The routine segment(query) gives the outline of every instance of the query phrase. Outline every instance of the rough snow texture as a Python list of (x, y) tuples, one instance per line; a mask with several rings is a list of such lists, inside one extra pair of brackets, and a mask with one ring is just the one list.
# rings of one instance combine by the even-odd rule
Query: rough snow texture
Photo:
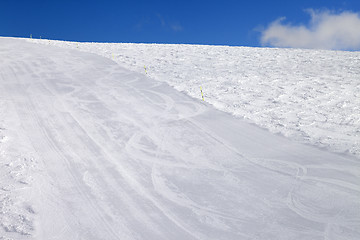
[(287, 240), (291, 239), (312, 240), (360, 240), (360, 161), (353, 156), (338, 154), (294, 141), (270, 132), (214, 108), (205, 102), (190, 97), (161, 82), (127, 69), (105, 57), (76, 50), (36, 44), (19, 39), (0, 38), (0, 219), (0, 240), (15, 240), (33, 239), (42, 240), (97, 240), (101, 239), (122, 240), (233, 240), (246, 239)]
[(212, 104), (217, 108), (248, 120), (275, 133), (279, 133), (300, 141), (331, 149), (336, 152), (348, 152), (360, 158), (360, 52), (292, 49), (279, 49), (215, 46), (177, 45), (146, 44), (104, 43), (82, 43), (41, 40), (31, 40), (34, 42), (74, 48), (98, 54), (112, 59), (129, 69), (145, 74), (145, 67), (149, 76), (157, 80), (163, 81), (195, 98), (201, 99), (200, 86), (202, 86), (206, 101)]
[[(39, 172), (39, 165), (37, 161), (36, 155), (27, 138), (23, 138), (14, 129), (22, 128), (20, 122), (9, 100), (0, 97), (0, 114), (1, 118), (0, 123), (0, 239), (31, 239), (35, 231), (35, 222), (36, 210), (34, 199), (38, 193), (38, 186), (34, 186), (34, 178)], [(4, 93), (3, 90), (0, 85), (1, 92)], [(11, 125), (10, 129), (6, 128)]]

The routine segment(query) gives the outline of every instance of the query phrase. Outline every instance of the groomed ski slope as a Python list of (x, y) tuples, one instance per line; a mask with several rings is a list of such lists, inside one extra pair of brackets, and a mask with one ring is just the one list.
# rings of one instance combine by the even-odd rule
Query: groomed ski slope
[(84, 43), (30, 39), (31, 42), (54, 45), (98, 54), (109, 58), (127, 68), (140, 73), (144, 73), (144, 65), (147, 69), (148, 76), (154, 79), (165, 82), (177, 89), (186, 93), (194, 98), (201, 99), (200, 86), (202, 86), (206, 101), (218, 109), (232, 114), (271, 131), (301, 142), (328, 149), (334, 152), (351, 154), (360, 159), (360, 52), (331, 51), (321, 50), (259, 48), (239, 47), (188, 45), (145, 44), (109, 43)]
[(276, 135), (231, 115), (217, 110), (207, 103), (190, 97), (162, 82), (156, 81), (146, 75), (127, 70), (110, 59), (72, 49), (35, 44), (22, 39), (0, 38), (0, 239), (169, 239), (312, 239), (360, 239), (360, 161), (355, 157), (337, 154)]

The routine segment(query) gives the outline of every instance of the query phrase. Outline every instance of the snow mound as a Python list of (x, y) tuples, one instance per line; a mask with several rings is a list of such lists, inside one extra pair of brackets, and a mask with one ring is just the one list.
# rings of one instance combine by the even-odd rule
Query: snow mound
[(336, 152), (347, 153), (360, 157), (360, 56), (359, 52), (293, 49), (280, 49), (216, 46), (113, 43), (82, 43), (31, 39), (32, 42), (68, 47), (98, 54), (110, 58), (131, 70), (142, 73), (147, 74), (154, 79), (166, 82), (179, 91), (183, 91), (195, 98), (201, 99), (200, 85), (203, 89), (205, 100), (219, 109), (230, 113), (254, 123), (275, 133), (279, 133), (296, 140), (326, 148)]
[[(190, 71), (188, 63), (169, 63), (169, 69), (163, 69), (163, 64), (145, 65), (139, 55), (134, 56), (140, 60), (131, 67), (139, 73), (123, 68), (120, 56), (113, 56), (120, 64), (98, 55), (76, 50), (30, 43), (20, 39), (0, 38), (0, 184), (0, 239), (150, 239), (217, 239), (274, 239), (360, 239), (360, 201), (360, 161), (350, 155), (336, 154), (275, 134), (221, 111), (200, 100), (201, 95), (196, 85), (202, 85), (205, 92), (205, 100), (224, 104), (225, 110), (231, 106), (221, 102), (224, 96), (243, 97), (237, 93), (221, 94), (228, 76), (215, 84), (222, 68), (213, 61), (216, 71), (205, 65), (212, 61), (210, 57), (202, 63), (196, 46), (190, 46), (195, 53), (191, 54), (187, 46), (160, 46), (172, 52), (183, 50), (194, 64), (200, 64), (201, 72)], [(253, 111), (261, 111), (269, 101), (256, 102), (274, 86), (266, 85), (252, 90), (260, 93), (242, 90)], [(190, 94), (198, 92), (197, 99), (192, 98), (163, 82), (157, 81), (166, 71), (170, 77), (166, 79)], [(89, 48), (111, 55), (109, 45), (89, 45)], [(207, 68), (212, 81), (198, 80)], [(290, 99), (288, 81), (284, 83), (284, 95)], [(162, 49), (163, 59), (171, 60), (168, 52)], [(219, 48), (209, 48), (209, 52), (224, 52)], [(253, 112), (248, 116), (255, 120), (257, 112)], [(176, 77), (181, 69), (187, 75)], [(152, 57), (143, 51), (146, 61)], [(217, 61), (227, 67), (225, 59)], [(348, 111), (349, 115), (356, 118), (356, 113)], [(132, 49), (142, 45), (128, 45)], [(292, 95), (297, 99), (297, 89)], [(141, 54), (138, 49), (133, 54)], [(244, 105), (238, 109), (246, 109)]]

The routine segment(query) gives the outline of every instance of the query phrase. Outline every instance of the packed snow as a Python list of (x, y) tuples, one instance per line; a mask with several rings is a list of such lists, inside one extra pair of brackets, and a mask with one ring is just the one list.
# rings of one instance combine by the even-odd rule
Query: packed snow
[[(45, 239), (84, 239), (88, 240), (109, 239), (217, 239), (285, 239), (360, 239), (360, 167), (358, 143), (358, 118), (358, 107), (351, 100), (358, 101), (359, 88), (356, 84), (358, 53), (293, 50), (170, 45), (106, 44), (86, 44), (30, 39), (0, 38), (0, 240)], [(302, 143), (304, 129), (308, 129), (308, 142), (328, 149)], [(334, 75), (328, 86), (322, 86), (326, 74)], [(302, 62), (306, 53), (312, 54), (311, 64)], [(350, 100), (342, 108), (336, 103), (342, 99)], [(326, 120), (319, 119), (316, 111), (323, 111)], [(321, 68), (331, 62), (335, 65), (325, 71)], [(201, 100), (200, 86), (204, 89), (205, 102)], [(316, 94), (319, 89), (323, 91), (323, 100)], [(328, 142), (317, 143), (315, 139), (323, 141), (328, 136)], [(285, 62), (279, 67), (270, 68), (280, 62)], [(300, 77), (312, 73), (307, 80)], [(214, 106), (232, 113), (216, 110)]]
[(144, 66), (150, 78), (166, 82), (177, 90), (182, 91), (197, 99), (201, 99), (200, 86), (202, 87), (206, 102), (210, 103), (217, 108), (245, 119), (271, 131), (297, 140), (306, 143), (329, 149), (335, 152), (352, 154), (360, 158), (360, 52), (293, 49), (281, 49), (215, 46), (179, 45), (111, 43), (85, 43), (39, 40), (33, 39), (32, 41), (64, 47), (68, 47), (98, 54), (112, 59), (127, 68), (140, 73), (144, 73)]

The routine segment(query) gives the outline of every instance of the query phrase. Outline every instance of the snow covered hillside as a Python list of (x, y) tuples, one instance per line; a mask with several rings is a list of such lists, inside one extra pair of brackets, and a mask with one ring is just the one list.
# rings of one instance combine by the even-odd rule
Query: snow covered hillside
[(239, 47), (182, 45), (132, 44), (104, 43), (82, 43), (40, 40), (31, 40), (41, 43), (73, 48), (95, 53), (110, 58), (129, 69), (144, 74), (144, 65), (150, 78), (166, 82), (178, 90), (183, 91), (195, 98), (201, 99), (200, 86), (202, 86), (206, 101), (212, 104), (217, 108), (248, 120), (275, 133), (280, 133), (290, 138), (342, 153), (347, 152), (360, 158), (360, 52), (290, 49), (274, 49)]
[[(15, 240), (99, 240), (146, 240), (231, 240), (248, 239), (287, 240), (360, 239), (360, 160), (348, 154), (338, 154), (273, 133), (213, 107), (209, 101), (216, 105), (228, 97), (243, 104), (242, 111), (250, 111), (249, 118), (266, 122), (256, 111), (266, 111), (275, 119), (268, 119), (269, 124), (281, 121), (270, 114), (273, 105), (280, 104), (279, 114), (288, 120), (290, 112), (284, 112), (285, 98), (293, 99), (291, 107), (295, 113), (309, 114), (308, 105), (302, 106), (296, 89), (310, 88), (309, 82), (286, 81), (278, 91), (284, 94), (274, 102), (265, 101), (262, 94), (274, 91), (273, 71), (258, 69), (260, 75), (268, 73), (271, 84), (259, 79), (265, 86), (257, 90), (258, 83), (250, 83), (251, 76), (244, 77), (248, 82), (243, 91), (243, 96), (232, 90), (235, 81), (225, 74), (236, 60), (221, 61), (222, 67), (213, 62), (210, 50), (199, 56), (195, 53), (211, 47), (183, 46), (150, 46), (151, 54), (135, 50), (148, 45), (113, 45), (114, 48), (123, 47), (112, 60), (77, 48), (76, 42), (73, 49), (36, 43), (24, 39), (0, 38), (0, 240)], [(353, 133), (358, 120), (347, 122), (343, 128), (328, 119), (323, 124), (325, 129), (333, 123), (334, 133), (343, 134), (344, 128)], [(350, 80), (338, 91), (348, 93), (348, 100), (360, 90)], [(111, 57), (110, 45), (82, 45)], [(320, 103), (314, 108), (323, 110), (335, 104), (315, 98), (312, 89), (307, 96)], [(178, 91), (164, 82), (167, 73), (170, 82), (197, 98)], [(159, 63), (156, 59), (168, 60), (183, 57), (179, 62)], [(206, 102), (200, 100), (199, 85), (205, 90)], [(339, 142), (339, 147), (346, 147), (353, 135)], [(179, 52), (176, 56), (170, 55), (187, 48), (194, 49), (195, 54)], [(351, 120), (357, 114), (354, 108), (346, 111)], [(248, 73), (253, 71), (243, 67), (233, 71)], [(334, 90), (335, 85), (323, 86), (323, 91)], [(319, 133), (319, 139), (328, 134), (314, 128), (314, 132)], [(192, 74), (203, 79), (185, 81)], [(208, 76), (218, 81), (209, 80), (202, 72), (209, 68)], [(224, 88), (226, 82), (228, 95), (216, 90)], [(355, 77), (358, 69), (348, 70), (350, 75)], [(199, 70), (186, 68), (192, 64), (197, 64)], [(216, 47), (214, 51), (219, 53), (228, 48)], [(313, 125), (321, 123), (313, 114)], [(344, 96), (331, 95), (335, 102)], [(355, 57), (357, 53), (339, 53)], [(220, 107), (232, 107), (224, 101)], [(156, 52), (156, 47), (169, 50)], [(200, 59), (208, 53), (210, 59)], [(52, 42), (62, 46), (69, 43)], [(153, 57), (155, 64), (149, 64)], [(283, 129), (290, 132), (285, 124)], [(314, 63), (314, 71), (319, 69)], [(301, 122), (294, 117), (293, 122)], [(335, 82), (340, 78), (334, 75)], [(294, 74), (303, 74), (294, 70)]]

